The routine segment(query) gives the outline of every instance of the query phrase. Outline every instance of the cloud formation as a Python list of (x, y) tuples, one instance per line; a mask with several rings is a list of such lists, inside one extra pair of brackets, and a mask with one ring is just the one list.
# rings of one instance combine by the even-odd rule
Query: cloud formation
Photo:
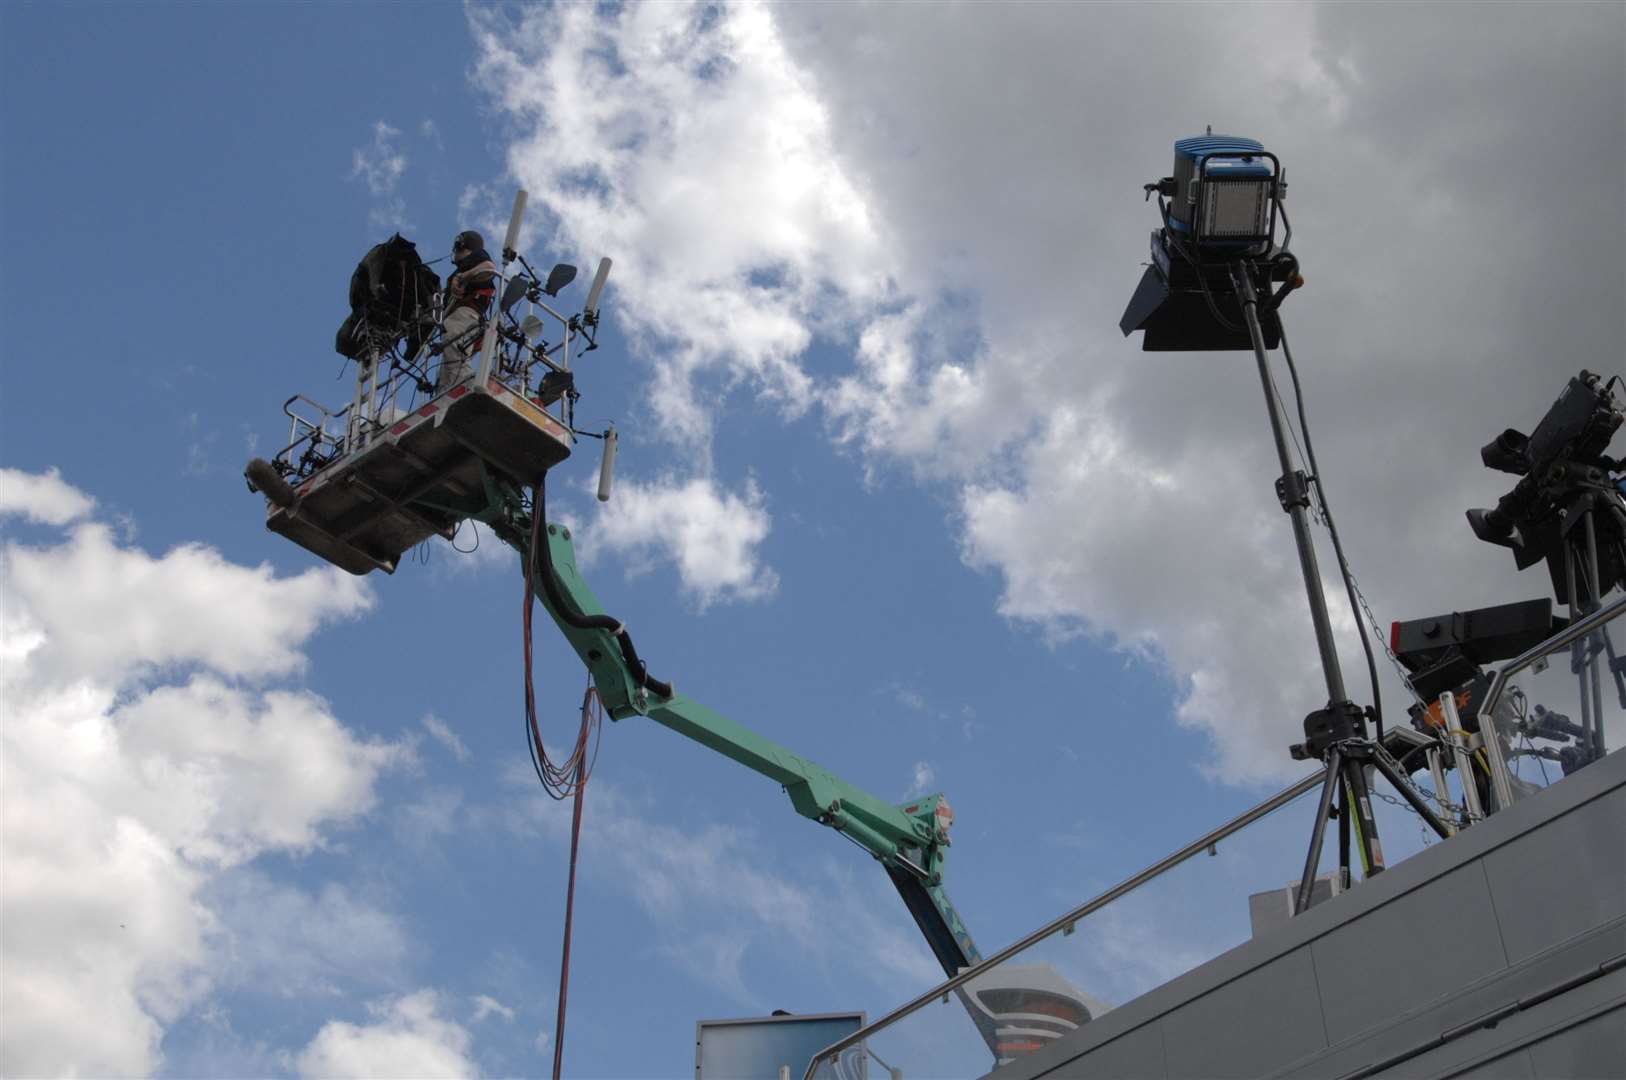
[[(818, 415), (868, 472), (897, 467), (950, 495), (965, 561), (1002, 583), (999, 611), (1056, 641), (1083, 633), (1168, 673), (1178, 722), (1209, 736), (1211, 772), (1239, 782), (1267, 782), (1294, 768), (1283, 749), (1325, 697), (1288, 526), (1271, 493), (1276, 472), (1257, 378), (1247, 354), (1150, 355), (1116, 330), (1154, 223), (1139, 186), (1168, 170), (1173, 139), (1213, 126), (1261, 137), (1287, 161), (1297, 248), (1311, 281), (1285, 312), (1303, 374), (1319, 458), (1352, 561), (1382, 620), (1491, 603), (1545, 590), (1467, 532), (1461, 510), (1493, 501), (1506, 485), (1478, 467), (1476, 448), (1503, 426), (1532, 424), (1578, 367), (1617, 368), (1626, 325), (1620, 265), (1589, 238), (1626, 231), (1616, 147), (1626, 133), (1625, 13), (1617, 6), (1507, 7), (1466, 34), (1450, 7), (955, 7), (928, 21), (885, 6), (667, 5), (530, 9), (512, 26), (484, 9), (473, 16), (486, 88), (514, 126), (510, 163), (564, 246), (616, 255), (617, 309), (652, 368), (651, 393), (681, 441), (712, 449), (717, 417), (731, 407)], [(1320, 563), (1352, 697), (1368, 699), (1355, 622), (1325, 548)], [(832, 372), (814, 369), (817, 340), (849, 358)], [(1568, 162), (1565, 199), (1550, 199), (1551, 161)], [(1383, 671), (1391, 717), (1405, 702), (1398, 680)], [(1156, 47), (1080, 51), (1080, 42), (1110, 40)], [(1565, 265), (1563, 278), (1530, 272), (1538, 265)]]
[(594, 548), (618, 553), (635, 574), (647, 570), (657, 561), (670, 563), (677, 569), (683, 589), (697, 600), (702, 610), (714, 603), (758, 599), (771, 595), (777, 589), (778, 575), (761, 561), (759, 549), (772, 527), (765, 497), (754, 481), (748, 481), (742, 494), (728, 493), (709, 478), (698, 476), (683, 481), (665, 478), (645, 483), (628, 479), (619, 481), (615, 496), (590, 524)]
[[(328, 831), (368, 811), (379, 775), (403, 761), (403, 747), (356, 738), (316, 696), (296, 688), (262, 688), (257, 681), (301, 669), (303, 643), (326, 623), (365, 611), (371, 594), (338, 572), (313, 571), (290, 578), (229, 563), (211, 549), (185, 545), (158, 557), (117, 542), (105, 524), (87, 520), (37, 547), (8, 540), (0, 550), (0, 578), (7, 600), (0, 621), (0, 696), (5, 702), (0, 783), (6, 794), (0, 824), (6, 871), (0, 881), (0, 989), (7, 1015), (0, 1041), (0, 1070), (9, 1075), (138, 1075), (157, 1067), (163, 1027), (200, 1000), (218, 978), (223, 948), (276, 953), (262, 926), (236, 938), (206, 894), (210, 884), (265, 852), (299, 853), (320, 846)], [(49, 472), (13, 488), (4, 512), (37, 521), (70, 520), (89, 511), (90, 500)], [(352, 930), (370, 917), (348, 898), (329, 896), (316, 905), (344, 913)], [(296, 940), (321, 929), (302, 921), (286, 928)]]
[[(408, 159), (398, 143), (402, 132), (381, 119), (374, 124), (370, 144), (353, 149), (350, 179), (363, 181), (374, 201), (369, 214), (369, 226), (376, 230), (400, 230), (412, 226), (406, 219), (406, 203), (398, 192), (399, 183), (407, 168)], [(426, 127), (420, 128), (420, 134), (438, 143), (439, 137), (430, 121), (425, 121)]]
[(94, 509), (95, 500), (62, 481), (58, 469), (52, 468), (41, 474), (32, 474), (9, 468), (0, 468), (0, 516), (19, 515), (34, 523), (61, 526), (83, 518)]
[(296, 1059), (299, 1075), (310, 1078), (350, 1077), (383, 1080), (404, 1077), (439, 1078), (473, 1077), (479, 1073), (470, 1055), (471, 1036), (461, 1024), (442, 1016), (440, 996), (431, 990), (422, 990), (402, 997), (373, 1003), (369, 1008), (373, 1021), (361, 1025), (336, 1020), (326, 1024)]

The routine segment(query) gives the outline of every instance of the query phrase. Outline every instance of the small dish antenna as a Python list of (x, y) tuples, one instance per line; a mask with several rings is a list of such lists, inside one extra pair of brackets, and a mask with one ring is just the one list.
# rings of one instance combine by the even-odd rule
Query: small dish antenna
[(571, 264), (559, 263), (553, 267), (543, 287), (542, 291), (550, 297), (556, 296), (560, 290), (572, 282), (577, 274), (577, 268)]
[(506, 285), (501, 302), (501, 311), (506, 314), (517, 302), (526, 295), (528, 282), (524, 276), (514, 276)]

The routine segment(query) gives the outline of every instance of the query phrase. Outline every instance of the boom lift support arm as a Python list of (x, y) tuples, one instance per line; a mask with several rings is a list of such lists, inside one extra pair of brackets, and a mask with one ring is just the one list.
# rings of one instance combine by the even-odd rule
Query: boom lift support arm
[[(537, 597), (588, 669), (606, 709), (614, 721), (642, 715), (781, 784), (797, 813), (841, 832), (882, 864), (948, 976), (982, 959), (942, 885), (950, 815), (940, 794), (896, 806), (850, 785), (827, 770), (648, 676), (622, 627), (577, 625), (586, 622), (604, 622), (604, 610), (576, 567), (569, 529), (550, 522), (541, 534), (532, 580)], [(470, 512), (525, 559), (530, 555), (534, 512), (514, 485), (486, 473), (486, 506)]]

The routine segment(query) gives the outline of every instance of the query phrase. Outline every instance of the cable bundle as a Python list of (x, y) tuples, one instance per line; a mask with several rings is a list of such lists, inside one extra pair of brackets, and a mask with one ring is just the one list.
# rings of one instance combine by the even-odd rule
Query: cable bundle
[(547, 794), (556, 801), (571, 798), (584, 786), (596, 760), (602, 729), (603, 707), (596, 688), (589, 683), (582, 700), (580, 725), (569, 754), (562, 762), (555, 763), (549, 756), (541, 735), (533, 679), (533, 654), (534, 572), (538, 544), (545, 542), (541, 536), (543, 514), (539, 506), (533, 503), (530, 543), (524, 568), (523, 641), (525, 717), (528, 747), (538, 778)]

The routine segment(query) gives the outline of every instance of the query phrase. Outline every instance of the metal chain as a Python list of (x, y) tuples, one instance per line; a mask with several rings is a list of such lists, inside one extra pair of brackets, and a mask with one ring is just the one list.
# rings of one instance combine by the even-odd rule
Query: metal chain
[[(1393, 651), (1369, 602), (1361, 588), (1353, 569), (1346, 561), (1341, 568), (1347, 573), (1350, 585), (1371, 630), (1400, 679), (1401, 683), (1415, 702), (1426, 709), (1429, 704), (1417, 693), (1410, 680), (1410, 674)], [(1319, 504), (1319, 488), (1317, 488), (1317, 501)]]
[[(1413, 787), (1422, 795), (1459, 819), (1467, 813), (1465, 807), (1442, 798), (1423, 785), (1413, 783)], [(1403, 800), (1373, 788), (1371, 793), (1374, 797), (1399, 807), (1421, 818), (1415, 809)]]
[[(1459, 806), (1439, 796), (1429, 789), (1410, 779), (1410, 775), (1381, 744), (1374, 744), (1374, 750), (1396, 773), (1404, 776), (1419, 793), (1448, 812), (1458, 815), (1459, 820), (1468, 816), (1465, 806)], [(1394, 805), (1402, 807), (1413, 814), (1418, 812), (1406, 802), (1377, 790), (1375, 786), (1370, 789), (1372, 794), (1381, 799)]]

